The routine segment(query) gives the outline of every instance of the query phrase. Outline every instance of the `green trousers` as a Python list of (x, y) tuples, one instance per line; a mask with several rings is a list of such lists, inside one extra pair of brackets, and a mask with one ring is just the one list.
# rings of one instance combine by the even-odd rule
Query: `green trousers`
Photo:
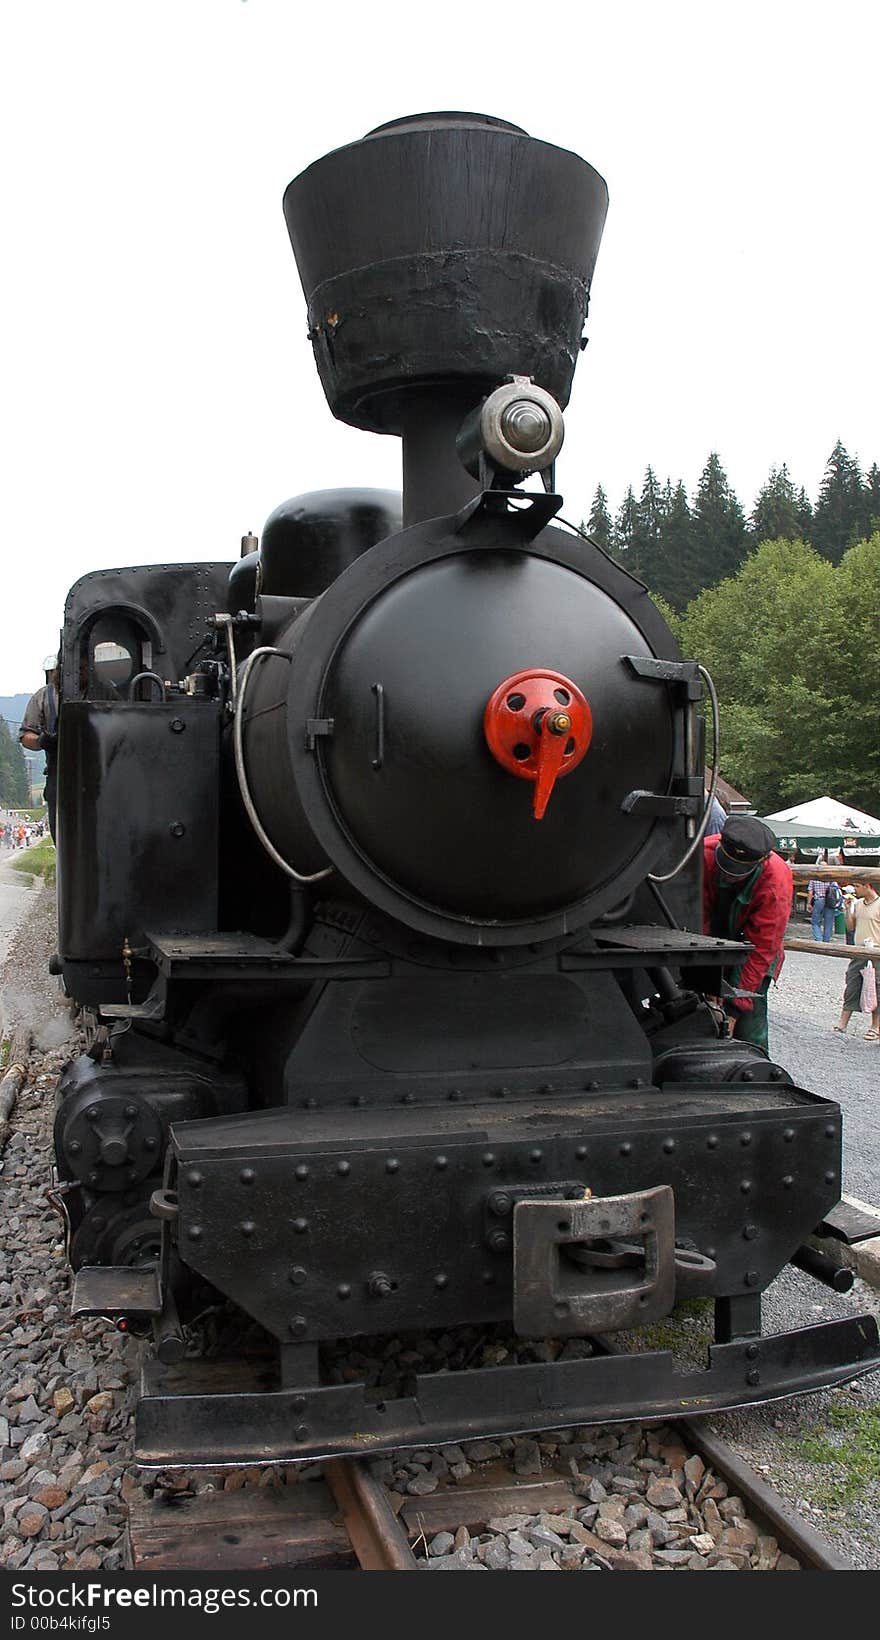
[(760, 990), (753, 1003), (752, 1011), (738, 1013), (737, 1022), (733, 1035), (738, 1040), (754, 1044), (769, 1052), (768, 1043), (768, 1012), (767, 997), (771, 980), (769, 974), (762, 983)]

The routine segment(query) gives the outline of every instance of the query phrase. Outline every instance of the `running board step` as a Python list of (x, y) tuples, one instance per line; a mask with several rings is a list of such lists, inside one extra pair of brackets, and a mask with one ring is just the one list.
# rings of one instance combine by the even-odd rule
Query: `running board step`
[(854, 1198), (845, 1196), (825, 1217), (814, 1233), (820, 1237), (830, 1237), (851, 1246), (880, 1236), (880, 1211)]
[(85, 1266), (75, 1274), (71, 1308), (72, 1315), (96, 1315), (101, 1316), (124, 1315), (143, 1316), (158, 1315), (163, 1311), (157, 1270), (109, 1266)]

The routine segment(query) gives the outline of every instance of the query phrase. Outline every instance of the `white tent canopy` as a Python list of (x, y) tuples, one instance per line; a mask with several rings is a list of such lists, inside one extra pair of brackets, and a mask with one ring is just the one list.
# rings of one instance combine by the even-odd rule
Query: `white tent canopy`
[(857, 809), (841, 803), (830, 797), (826, 796), (765, 816), (770, 821), (801, 825), (813, 825), (818, 831), (849, 832), (856, 834), (880, 835), (880, 820)]

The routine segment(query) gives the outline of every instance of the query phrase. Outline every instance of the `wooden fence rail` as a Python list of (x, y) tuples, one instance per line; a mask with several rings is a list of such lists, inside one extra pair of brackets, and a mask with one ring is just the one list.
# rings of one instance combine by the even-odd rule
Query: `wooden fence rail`
[(819, 866), (808, 863), (804, 864), (794, 864), (790, 867), (795, 883), (805, 883), (813, 879), (826, 881), (834, 880), (841, 884), (855, 884), (862, 881), (880, 882), (880, 866), (861, 866), (832, 864)]
[[(832, 942), (816, 942), (811, 940), (787, 937), (784, 941), (784, 949), (831, 956), (850, 959), (859, 956), (867, 956), (872, 953), (863, 946), (853, 946)], [(876, 958), (880, 960), (880, 949), (876, 949)]]

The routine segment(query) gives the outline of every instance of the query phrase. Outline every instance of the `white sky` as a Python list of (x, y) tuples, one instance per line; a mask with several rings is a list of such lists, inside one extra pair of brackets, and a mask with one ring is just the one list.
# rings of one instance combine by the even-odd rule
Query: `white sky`
[(288, 495), (333, 484), (399, 484), (399, 444), (336, 424), (326, 407), (305, 336), (305, 307), (280, 208), (285, 183), (320, 155), (401, 114), (450, 107), (498, 115), (589, 160), (607, 179), (612, 200), (593, 286), (588, 348), (578, 369), (557, 476), (568, 517), (584, 516), (600, 480), (616, 509), (628, 482), (639, 488), (646, 463), (693, 489), (710, 450), (716, 448), (747, 511), (773, 463), (785, 462), (814, 500), (836, 437), (866, 465), (880, 458), (877, 198), (880, 8), (873, 1), (741, 0), (735, 5), (683, 0), (476, 4), (384, 0), (319, 7), (274, 0), (0, 0), (0, 181), (2, 196), (0, 695), (37, 687), (42, 657), (56, 646), (66, 589), (82, 572), (109, 564), (238, 556), (239, 540)]

